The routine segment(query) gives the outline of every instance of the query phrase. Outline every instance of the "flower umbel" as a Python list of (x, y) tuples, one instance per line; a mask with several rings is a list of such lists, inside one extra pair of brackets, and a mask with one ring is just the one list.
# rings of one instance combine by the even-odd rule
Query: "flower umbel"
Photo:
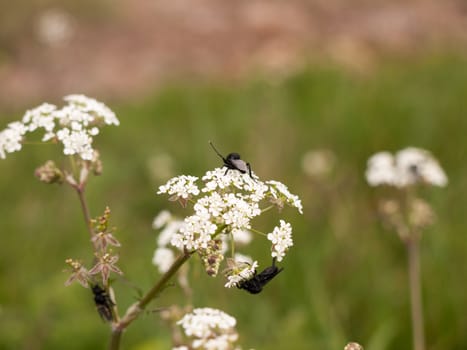
[(236, 321), (233, 317), (219, 310), (210, 308), (198, 308), (187, 314), (177, 322), (183, 329), (185, 335), (189, 340), (187, 346), (190, 348), (212, 350), (229, 350), (235, 348), (235, 343), (238, 339), (238, 335), (235, 329)]
[[(237, 245), (250, 243), (250, 232), (258, 233), (262, 237), (267, 237), (273, 244), (271, 255), (281, 261), (292, 244), (292, 229), (290, 224), (280, 220), (280, 227), (275, 228), (273, 232), (268, 235), (252, 228), (252, 220), (263, 212), (272, 208), (271, 202), (281, 210), (285, 204), (296, 208), (301, 214), (303, 209), (299, 198), (290, 192), (285, 185), (277, 181), (261, 182), (257, 176), (251, 177), (238, 171), (231, 171), (227, 173), (221, 168), (217, 168), (208, 172), (201, 178), (204, 183), (198, 187), (196, 183), (197, 177), (181, 176), (169, 180), (167, 184), (159, 188), (159, 193), (168, 193), (170, 200), (184, 198), (189, 198), (193, 202), (194, 214), (185, 218), (182, 224), (171, 232), (171, 244), (181, 251), (196, 251), (201, 257), (208, 275), (215, 276), (228, 247), (233, 258)], [(227, 287), (235, 286), (244, 279), (254, 274), (257, 263), (252, 266), (243, 265), (229, 266)], [(166, 220), (164, 215), (160, 217), (161, 222)], [(159, 239), (166, 236), (161, 233)]]
[(367, 182), (372, 186), (387, 185), (401, 188), (421, 183), (430, 185), (443, 187), (447, 184), (448, 180), (446, 175), (436, 159), (427, 151), (419, 148), (409, 147), (397, 152), (394, 157), (390, 152), (380, 152), (375, 154), (369, 158), (366, 173)]
[(290, 224), (285, 222), (284, 220), (280, 220), (280, 226), (274, 228), (273, 232), (268, 234), (267, 237), (272, 243), (272, 257), (277, 257), (277, 261), (282, 261), (283, 258), (288, 249), (293, 245), (292, 236), (292, 228)]
[(119, 125), (119, 121), (111, 110), (102, 103), (83, 95), (68, 95), (64, 99), (67, 103), (63, 108), (59, 109), (54, 105), (45, 103), (37, 107), (26, 112), (21, 121), (13, 122), (8, 124), (7, 128), (0, 132), (0, 158), (5, 158), (6, 154), (21, 150), (26, 134), (41, 130), (44, 132), (40, 141), (45, 142), (50, 141), (61, 142), (63, 146), (63, 151), (65, 155), (77, 155), (84, 160), (93, 160), (95, 151), (92, 145), (94, 136), (98, 135), (100, 131), (99, 128), (104, 125)]

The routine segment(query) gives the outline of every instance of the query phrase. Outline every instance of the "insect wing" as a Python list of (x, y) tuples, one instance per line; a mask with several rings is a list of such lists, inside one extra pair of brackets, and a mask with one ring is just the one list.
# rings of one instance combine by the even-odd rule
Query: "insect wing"
[(247, 165), (246, 162), (240, 159), (231, 159), (230, 161), (234, 167), (238, 170), (243, 173), (247, 173), (249, 170)]
[(271, 280), (278, 274), (283, 270), (283, 268), (279, 269), (279, 268), (275, 266), (271, 266), (269, 267), (268, 267), (256, 276), (258, 280), (263, 286), (269, 282)]

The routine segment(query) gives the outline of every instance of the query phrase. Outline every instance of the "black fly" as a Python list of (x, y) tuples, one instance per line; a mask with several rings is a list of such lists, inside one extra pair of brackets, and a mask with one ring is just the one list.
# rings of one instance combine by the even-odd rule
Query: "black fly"
[(243, 289), (247, 291), (252, 294), (257, 294), (261, 292), (264, 286), (268, 283), (278, 274), (284, 269), (282, 268), (278, 268), (275, 264), (277, 258), (273, 258), (272, 265), (266, 268), (258, 274), (256, 274), (251, 278), (240, 283), (238, 286), (239, 289)]
[(241, 159), (239, 154), (237, 153), (229, 153), (225, 159), (220, 153), (214, 146), (210, 140), (209, 143), (214, 150), (224, 162), (224, 166), (227, 168), (224, 175), (226, 175), (227, 174), (229, 170), (237, 170), (244, 174), (248, 172), (249, 176), (253, 179), (253, 176), (252, 176), (250, 164), (246, 162)]
[(102, 319), (107, 322), (110, 322), (114, 320), (113, 307), (115, 305), (110, 296), (105, 289), (102, 288), (97, 284), (91, 286), (92, 291), (94, 296), (94, 301), (98, 312)]

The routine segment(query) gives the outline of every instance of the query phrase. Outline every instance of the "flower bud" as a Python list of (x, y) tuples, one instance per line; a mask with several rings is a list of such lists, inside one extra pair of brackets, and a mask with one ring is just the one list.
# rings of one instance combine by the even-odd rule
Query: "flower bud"
[(50, 184), (55, 183), (62, 183), (63, 181), (63, 174), (61, 170), (57, 167), (53, 161), (49, 160), (43, 165), (39, 167), (35, 170), (35, 175), (39, 180), (39, 181)]

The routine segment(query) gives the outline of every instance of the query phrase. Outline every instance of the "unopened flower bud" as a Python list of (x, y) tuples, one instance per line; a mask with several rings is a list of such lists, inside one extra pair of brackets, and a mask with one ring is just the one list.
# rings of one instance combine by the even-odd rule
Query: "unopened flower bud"
[(53, 161), (49, 160), (43, 165), (39, 167), (35, 170), (35, 176), (42, 182), (50, 184), (55, 183), (62, 183), (63, 181), (63, 174), (61, 170), (57, 167)]
[(410, 203), (409, 222), (412, 227), (421, 229), (429, 226), (433, 223), (435, 219), (435, 215), (431, 207), (428, 203), (421, 199), (416, 198)]
[(206, 270), (206, 272), (208, 275), (213, 277), (217, 275), (221, 261), (225, 258), (222, 253), (222, 241), (219, 239), (215, 239), (208, 242), (208, 247), (205, 249), (201, 249), (198, 251)]

